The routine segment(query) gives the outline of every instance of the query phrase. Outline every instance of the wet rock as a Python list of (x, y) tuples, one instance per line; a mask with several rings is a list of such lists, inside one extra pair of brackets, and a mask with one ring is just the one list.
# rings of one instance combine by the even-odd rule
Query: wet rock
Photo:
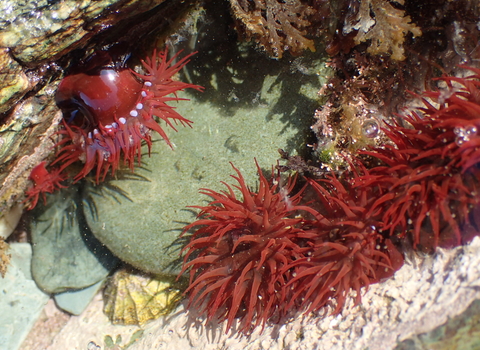
[(1, 293), (0, 304), (0, 341), (2, 349), (15, 350), (19, 348), (23, 340), (26, 336), (40, 314), (48, 300), (49, 296), (40, 290), (35, 283), (32, 278), (30, 269), (32, 253), (30, 244), (24, 243), (14, 243), (10, 245), (9, 254), (11, 254), (11, 264), (4, 278), (0, 278), (0, 289)]
[[(290, 82), (301, 79), (299, 75), (292, 74), (280, 82), (277, 76), (265, 76), (263, 84), (257, 94), (253, 93), (251, 103), (239, 104), (239, 108), (232, 108), (227, 112), (220, 106), (212, 102), (182, 101), (175, 105), (176, 111), (194, 122), (193, 128), (180, 128), (177, 133), (167, 130), (170, 139), (175, 146), (173, 150), (160, 140), (154, 143), (151, 157), (143, 157), (144, 167), (135, 169), (135, 173), (139, 178), (112, 180), (109, 184), (125, 191), (128, 197), (119, 195), (115, 196), (110, 195), (96, 196), (94, 200), (97, 209), (96, 216), (86, 213), (87, 221), (95, 236), (108, 247), (118, 257), (141, 270), (154, 273), (168, 272), (179, 273), (177, 261), (182, 243), (178, 238), (184, 226), (194, 220), (197, 210), (187, 206), (204, 204), (209, 198), (199, 193), (199, 188), (210, 188), (218, 191), (226, 189), (219, 181), (233, 182), (229, 175), (234, 173), (229, 161), (240, 169), (248, 184), (255, 187), (257, 177), (254, 158), (268, 174), (279, 157), (278, 149), (282, 148), (294, 154), (305, 147), (310, 121), (304, 117), (312, 107), (312, 101), (288, 89)], [(281, 112), (288, 109), (278, 108), (285, 105), (296, 106), (292, 113)], [(190, 97), (185, 94), (178, 94), (182, 97)]]
[(25, 63), (29, 63), (53, 59), (72, 49), (75, 44), (78, 48), (80, 41), (84, 43), (96, 34), (123, 19), (147, 11), (165, 0), (151, 0), (147, 1), (131, 0), (127, 1), (119, 0), (84, 1), (69, 0), (52, 2), (47, 0), (39, 1), (21, 1), (5, 0), (0, 6), (3, 15), (0, 19), (0, 43), (0, 47), (10, 47), (13, 55), (19, 60)]
[(8, 49), (2, 48), (0, 51), (0, 114), (8, 110), (31, 88), (31, 84), (23, 69), (10, 55)]
[(59, 293), (74, 289), (81, 289), (92, 285), (104, 279), (113, 268), (117, 265), (118, 261), (91, 233), (84, 219), (81, 195), (77, 190), (77, 186), (73, 186), (69, 189), (61, 191), (49, 197), (49, 205), (45, 207), (39, 205), (35, 212), (35, 218), (31, 224), (31, 230), (33, 249), (32, 274), (38, 286), (48, 293)]
[(62, 115), (51, 98), (52, 86), (47, 86), (37, 95), (29, 98), (16, 105), (13, 111), (0, 127), (0, 216), (7, 212), (9, 208), (24, 198), (23, 193), (28, 183), (27, 179), (33, 167), (42, 161), (52, 152), (55, 139), (54, 135), (57, 125), (61, 121)]
[(0, 239), (5, 239), (9, 237), (13, 232), (20, 220), (23, 211), (21, 205), (17, 205), (12, 208), (9, 212), (5, 213), (3, 217), (0, 218)]
[(103, 280), (91, 286), (82, 289), (74, 290), (70, 290), (60, 293), (54, 295), (54, 299), (57, 306), (61, 309), (71, 314), (76, 315), (80, 315), (85, 309), (96, 294), (103, 285)]

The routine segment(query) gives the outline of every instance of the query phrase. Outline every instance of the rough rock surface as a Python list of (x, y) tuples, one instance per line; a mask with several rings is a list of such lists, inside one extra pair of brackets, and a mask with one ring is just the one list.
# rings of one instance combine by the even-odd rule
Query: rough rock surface
[[(470, 245), (449, 250), (440, 249), (436, 255), (428, 258), (415, 258), (399, 270), (394, 277), (383, 283), (371, 286), (370, 290), (364, 294), (362, 305), (355, 307), (351, 301), (340, 317), (317, 315), (299, 316), (285, 325), (267, 326), (261, 335), (259, 328), (248, 338), (229, 334), (225, 336), (223, 327), (205, 327), (194, 310), (184, 311), (185, 304), (181, 305), (174, 313), (146, 325), (142, 336), (128, 350), (161, 349), (223, 349), (242, 350), (265, 349), (358, 349), (385, 350), (394, 348), (398, 342), (413, 335), (434, 329), (450, 318), (462, 313), (474, 300), (480, 298), (480, 239), (476, 237)], [(89, 343), (103, 345), (105, 336), (121, 334), (126, 343), (139, 327), (111, 326), (101, 310), (102, 304), (98, 297), (81, 316), (72, 318), (64, 328), (55, 338), (48, 350), (86, 349)]]

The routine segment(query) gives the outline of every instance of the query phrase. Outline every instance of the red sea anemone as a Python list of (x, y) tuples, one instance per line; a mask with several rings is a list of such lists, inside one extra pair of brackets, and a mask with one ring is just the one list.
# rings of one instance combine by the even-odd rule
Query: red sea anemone
[[(296, 180), (290, 178), (285, 186), (280, 186), (280, 176), (274, 176), (268, 181), (257, 164), (259, 175), (259, 191), (254, 192), (248, 188), (239, 170), (233, 166), (238, 176), (232, 176), (239, 184), (232, 186), (224, 183), (228, 191), (218, 192), (203, 188), (201, 192), (213, 199), (207, 206), (195, 207), (201, 210), (196, 221), (185, 227), (184, 233), (193, 230), (190, 241), (182, 251), (186, 251), (182, 273), (190, 268), (190, 285), (186, 291), (190, 296), (190, 306), (203, 307), (209, 321), (217, 317), (221, 320), (227, 319), (227, 332), (231, 327), (235, 318), (241, 318), (239, 330), (246, 334), (275, 314), (282, 315), (291, 296), (284, 287), (292, 277), (287, 267), (294, 261), (302, 256), (305, 250), (304, 243), (309, 235), (301, 229), (303, 218), (291, 214), (297, 214), (302, 208), (299, 204), (300, 194), (291, 195)], [(234, 188), (241, 192), (242, 198), (237, 197)]]
[(42, 196), (44, 203), (46, 203), (46, 193), (52, 193), (60, 188), (66, 188), (61, 182), (65, 180), (65, 176), (61, 172), (59, 169), (53, 169), (50, 173), (46, 168), (46, 162), (44, 161), (34, 167), (29, 177), (29, 179), (33, 181), (33, 186), (29, 188), (26, 192), (26, 198), (25, 202), (29, 203), (28, 209), (33, 209), (38, 202), (40, 196)]
[(476, 73), (465, 78), (445, 77), (441, 78), (447, 85), (446, 90), (424, 94), (433, 102), (424, 101), (425, 107), (404, 118), (410, 126), (390, 125), (384, 131), (393, 143), (363, 153), (380, 160), (383, 164), (370, 169), (369, 177), (362, 177), (356, 180), (358, 187), (381, 186), (387, 194), (377, 200), (388, 206), (382, 219), (391, 235), (402, 237), (411, 236), (415, 248), (431, 251), (438, 246), (451, 247), (461, 245), (465, 240), (462, 236), (462, 226), (467, 225), (472, 229), (470, 213), (479, 204), (480, 178), (480, 137), (478, 133), (480, 129), (480, 70), (470, 68)]
[[(403, 265), (403, 257), (389, 238), (385, 238), (382, 231), (383, 226), (382, 217), (383, 209), (378, 206), (374, 208), (378, 189), (374, 187), (364, 188), (353, 188), (350, 178), (358, 178), (357, 172), (345, 172), (343, 182), (333, 174), (327, 175), (325, 179), (317, 181), (309, 180), (310, 187), (316, 194), (315, 206), (321, 206), (309, 231), (314, 234), (314, 239), (309, 242), (310, 248), (307, 255), (291, 264), (290, 269), (294, 267), (293, 278), (287, 283), (295, 291), (287, 307), (292, 307), (298, 304), (309, 312), (318, 310), (332, 300), (336, 301), (334, 313), (339, 313), (342, 309), (349, 292), (353, 289), (356, 293), (356, 303), (361, 302), (361, 289), (390, 276)], [(368, 177), (368, 170), (362, 170)]]
[(190, 268), (190, 305), (203, 307), (209, 321), (216, 317), (228, 320), (227, 329), (231, 328), (234, 318), (240, 318), (240, 332), (247, 333), (268, 319), (286, 315), (289, 310), (317, 311), (332, 301), (335, 314), (341, 311), (350, 292), (355, 291), (356, 303), (360, 302), (362, 289), (391, 276), (403, 265), (403, 257), (392, 241), (410, 238), (415, 248), (433, 251), (436, 247), (458, 246), (479, 233), (480, 194), (480, 70), (472, 69), (475, 74), (462, 78), (442, 77), (447, 90), (425, 93), (424, 107), (403, 118), (406, 126), (399, 122), (383, 130), (390, 140), (384, 146), (362, 152), (362, 161), (355, 157), (352, 165), (341, 174), (331, 173), (318, 180), (308, 179), (308, 186), (290, 198), (295, 181), (291, 179), (285, 188), (278, 186), (278, 176), (268, 182), (260, 171), (260, 186), (257, 193), (248, 189), (239, 171), (235, 168), (239, 185), (234, 187), (242, 192), (243, 199), (238, 199), (230, 185), (223, 193), (203, 189), (203, 193), (214, 199), (209, 205), (202, 207), (197, 221), (187, 226), (184, 231), (193, 230), (190, 242), (184, 249), (186, 253), (182, 273)]
[(64, 129), (59, 132), (62, 138), (58, 145), (60, 149), (54, 164), (59, 164), (61, 171), (79, 160), (84, 164), (82, 169), (75, 177), (75, 182), (86, 176), (95, 168), (97, 182), (104, 179), (109, 170), (114, 173), (122, 161), (133, 169), (135, 161), (140, 162), (142, 141), (145, 141), (150, 151), (151, 141), (150, 130), (156, 131), (168, 144), (172, 146), (163, 128), (159, 125), (158, 120), (162, 120), (170, 127), (176, 131), (174, 124), (191, 125), (191, 121), (178, 114), (168, 102), (182, 100), (174, 94), (187, 88), (202, 90), (200, 86), (173, 80), (172, 77), (189, 61), (190, 54), (174, 63), (178, 54), (167, 60), (167, 51), (158, 53), (154, 52), (153, 56), (142, 62), (146, 73), (140, 74), (128, 69), (100, 68), (93, 73), (80, 73), (65, 77), (60, 84), (56, 96), (56, 102), (64, 111)]
[[(239, 185), (234, 187), (242, 193), (243, 199), (238, 199), (232, 187), (225, 184), (228, 191), (221, 193), (203, 188), (202, 193), (214, 199), (206, 206), (200, 207), (199, 220), (185, 227), (184, 233), (193, 230), (190, 241), (182, 251), (186, 251), (182, 273), (190, 268), (190, 285), (186, 291), (190, 296), (190, 306), (200, 307), (206, 312), (208, 321), (217, 318), (227, 321), (227, 331), (231, 328), (235, 318), (240, 318), (239, 332), (248, 333), (260, 324), (264, 325), (267, 320), (278, 319), (293, 310), (318, 310), (332, 300), (336, 300), (336, 312), (340, 312), (350, 290), (355, 289), (358, 303), (361, 296), (361, 289), (390, 276), (403, 265), (403, 257), (390, 240), (382, 234), (381, 207), (374, 208), (376, 190), (354, 189), (348, 181), (340, 181), (333, 174), (318, 182), (309, 179), (310, 186), (290, 197), (296, 180), (290, 179), (284, 188), (279, 185), (280, 178), (276, 175), (268, 182), (259, 168), (259, 189), (255, 193), (247, 187), (239, 170), (234, 168), (238, 175), (234, 177)], [(303, 190), (314, 196), (312, 201), (301, 205)]]

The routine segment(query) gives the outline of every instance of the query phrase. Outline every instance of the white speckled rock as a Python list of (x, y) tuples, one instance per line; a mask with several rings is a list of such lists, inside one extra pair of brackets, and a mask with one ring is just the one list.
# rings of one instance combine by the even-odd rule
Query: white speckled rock
[(299, 317), (284, 325), (268, 325), (262, 334), (257, 328), (250, 338), (234, 336), (225, 334), (224, 325), (213, 329), (205, 327), (196, 320), (198, 316), (194, 310), (178, 313), (165, 320), (158, 320), (151, 324), (142, 339), (128, 350), (157, 349), (176, 347), (172, 344), (182, 344), (182, 350), (194, 350), (224, 349), (235, 350), (279, 349), (303, 350), (307, 349), (350, 350), (387, 350), (395, 348), (398, 342), (411, 336), (433, 330), (451, 318), (461, 313), (475, 300), (480, 298), (480, 238), (476, 237), (470, 245), (449, 250), (439, 249), (436, 255), (425, 259), (418, 259), (405, 265), (390, 279), (383, 283), (374, 285), (363, 296), (361, 305), (354, 308), (352, 299), (340, 316), (328, 316), (329, 310), (325, 310), (325, 315)]

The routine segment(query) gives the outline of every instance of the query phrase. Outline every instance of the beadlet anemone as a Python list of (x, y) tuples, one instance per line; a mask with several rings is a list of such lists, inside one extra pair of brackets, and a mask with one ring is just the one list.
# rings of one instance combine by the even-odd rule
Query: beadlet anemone
[(142, 142), (146, 142), (149, 152), (151, 147), (151, 131), (155, 131), (172, 147), (167, 135), (157, 120), (162, 120), (166, 125), (176, 131), (175, 124), (191, 126), (192, 122), (178, 114), (168, 102), (183, 100), (174, 94), (187, 88), (202, 90), (200, 86), (173, 80), (172, 77), (189, 62), (190, 54), (176, 61), (178, 53), (168, 60), (167, 49), (142, 62), (146, 74), (137, 73), (129, 69), (118, 69), (101, 67), (91, 72), (74, 74), (64, 78), (57, 89), (56, 102), (64, 110), (64, 128), (59, 132), (62, 137), (58, 144), (59, 150), (53, 165), (58, 164), (61, 170), (78, 161), (84, 163), (83, 168), (73, 179), (77, 181), (86, 176), (94, 169), (97, 183), (105, 178), (109, 170), (114, 174), (122, 162), (133, 170), (135, 162), (140, 162)]
[(142, 62), (145, 73), (141, 74), (126, 68), (101, 67), (89, 68), (86, 71), (66, 76), (60, 83), (55, 98), (64, 115), (63, 126), (58, 132), (60, 140), (56, 145), (57, 149), (54, 161), (50, 164), (43, 163), (32, 170), (30, 177), (33, 184), (26, 192), (30, 210), (37, 204), (39, 196), (65, 186), (60, 183), (71, 176), (67, 168), (74, 163), (83, 164), (82, 168), (72, 177), (75, 182), (85, 177), (94, 171), (97, 184), (104, 180), (109, 171), (113, 174), (122, 165), (127, 165), (133, 170), (135, 164), (141, 162), (142, 144), (146, 142), (149, 152), (152, 144), (151, 131), (158, 133), (170, 147), (173, 147), (160, 121), (176, 131), (175, 125), (191, 126), (193, 122), (179, 115), (169, 102), (183, 100), (176, 96), (176, 92), (191, 88), (202, 91), (203, 87), (175, 80), (171, 78), (186, 65), (193, 53), (178, 60), (179, 53), (168, 59), (167, 50), (158, 53), (155, 51), (151, 57)]
[[(281, 316), (287, 312), (281, 307), (287, 304), (292, 295), (284, 286), (292, 277), (288, 266), (297, 259), (304, 256), (305, 241), (309, 239), (309, 233), (301, 229), (305, 224), (304, 218), (293, 215), (308, 207), (299, 206), (300, 192), (291, 196), (296, 180), (290, 177), (286, 184), (282, 187), (280, 176), (274, 176), (268, 181), (257, 164), (259, 176), (259, 186), (256, 192), (248, 188), (239, 170), (233, 166), (237, 176), (231, 175), (239, 184), (231, 186), (225, 183), (227, 190), (222, 192), (204, 189), (200, 192), (213, 199), (208, 205), (193, 207), (200, 209), (198, 220), (185, 227), (184, 234), (193, 229), (189, 242), (184, 248), (185, 255), (182, 273), (190, 269), (190, 285), (186, 291), (190, 296), (190, 306), (201, 307), (207, 315), (209, 321), (216, 319), (227, 320), (227, 330), (231, 328), (236, 317), (240, 319), (239, 331), (247, 333), (260, 324), (264, 325), (267, 319)], [(236, 196), (234, 189), (240, 191), (242, 198)]]

